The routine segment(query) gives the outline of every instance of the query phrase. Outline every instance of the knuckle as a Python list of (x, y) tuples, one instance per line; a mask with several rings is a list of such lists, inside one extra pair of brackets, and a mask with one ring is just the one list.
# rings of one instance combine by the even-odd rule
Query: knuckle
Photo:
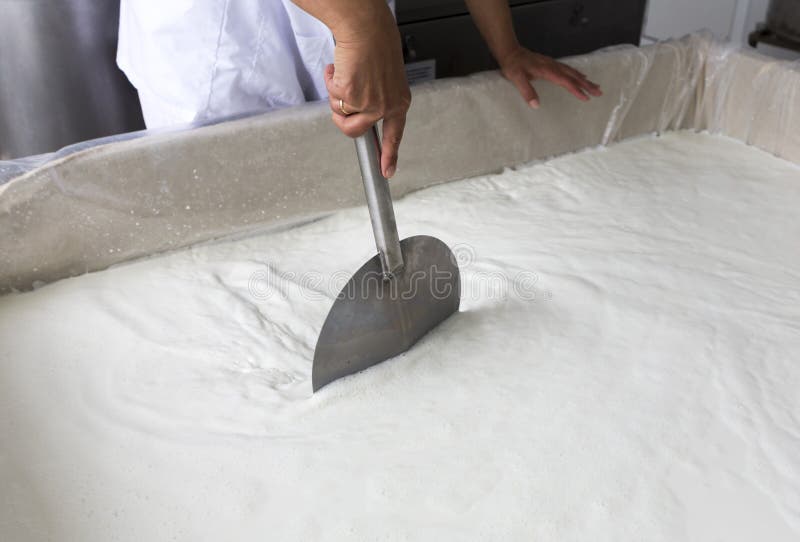
[(341, 97), (347, 104), (357, 105), (358, 99), (354, 87), (352, 83), (347, 82), (342, 85), (338, 88)]

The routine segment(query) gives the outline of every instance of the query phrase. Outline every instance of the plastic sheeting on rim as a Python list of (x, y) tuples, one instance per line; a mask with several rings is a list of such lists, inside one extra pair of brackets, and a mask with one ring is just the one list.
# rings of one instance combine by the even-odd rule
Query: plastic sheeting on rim
[(711, 44), (708, 48), (698, 114), (693, 127), (732, 137), (788, 160), (800, 163), (800, 61), (781, 61), (769, 59), (756, 53), (718, 44)]
[[(100, 145), (88, 144), (0, 185), (0, 291), (31, 288), (36, 281), (49, 282), (145, 256), (219, 238), (290, 223), (364, 203), (353, 147), (330, 123), (327, 103), (307, 105), (178, 132), (162, 132)], [(800, 162), (800, 78), (796, 64), (780, 62), (713, 41), (706, 33), (644, 47), (616, 47), (565, 60), (601, 84), (605, 96), (583, 104), (559, 88), (544, 82), (536, 83), (543, 106), (531, 111), (512, 86), (495, 71), (415, 86), (397, 177), (391, 181), (395, 197), (430, 185), (494, 172), (506, 167), (648, 133), (680, 129), (704, 129), (734, 137), (796, 162)]]
[[(234, 116), (216, 119), (212, 121), (198, 122), (180, 126), (138, 131), (108, 136), (76, 143), (53, 152), (8, 160), (0, 161), (0, 185), (50, 163), (77, 153), (93, 148), (159, 134), (176, 133), (231, 121), (256, 115), (252, 113), (245, 113)], [(257, 114), (264, 114), (263, 110)]]

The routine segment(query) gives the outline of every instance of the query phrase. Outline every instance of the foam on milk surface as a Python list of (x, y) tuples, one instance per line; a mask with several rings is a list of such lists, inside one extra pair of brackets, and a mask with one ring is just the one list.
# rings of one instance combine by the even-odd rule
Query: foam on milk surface
[(0, 453), (0, 538), (11, 540), (296, 540), (300, 539), (593, 540), (796, 540), (800, 533), (800, 257), (800, 168), (732, 140), (703, 134), (673, 133), (562, 157), (495, 175), (434, 187), (395, 202), (401, 237), (429, 233), (454, 247), (462, 262), (463, 308), (406, 354), (311, 394), (310, 373), (315, 340), (340, 285), (375, 252), (366, 209), (351, 209), (297, 228), (188, 250), (60, 282), (34, 292), (0, 298)]

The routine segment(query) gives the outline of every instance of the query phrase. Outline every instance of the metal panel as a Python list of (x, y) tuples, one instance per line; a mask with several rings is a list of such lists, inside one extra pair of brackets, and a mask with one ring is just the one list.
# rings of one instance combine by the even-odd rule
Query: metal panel
[[(555, 57), (583, 54), (609, 45), (628, 43), (638, 45), (640, 40), (646, 0), (597, 0), (593, 1), (553, 0), (516, 5), (512, 9), (514, 23), (520, 42), (530, 49)], [(497, 67), (469, 15), (463, 14), (429, 20), (400, 24), (407, 61), (435, 59), (437, 64), (437, 77), (458, 76)], [(398, 10), (404, 3), (398, 2)]]
[(800, 41), (800, 0), (771, 0), (767, 16), (767, 24), (770, 29), (783, 38), (797, 41)]
[[(464, 0), (396, 0), (396, 14), (398, 23), (418, 22), (431, 19), (457, 15), (463, 15), (468, 13)], [(549, 1), (547, 0), (509, 0), (509, 4), (513, 5), (517, 5), (539, 3)]]
[(117, 1), (75, 0), (0, 0), (0, 132), (0, 160), (48, 152), (75, 142), (144, 128), (136, 93), (115, 63), (119, 7)]

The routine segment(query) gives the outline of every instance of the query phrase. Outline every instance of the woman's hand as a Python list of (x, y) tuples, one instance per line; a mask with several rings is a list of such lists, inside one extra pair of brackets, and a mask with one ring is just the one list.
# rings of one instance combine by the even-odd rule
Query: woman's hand
[(598, 85), (588, 80), (586, 75), (549, 57), (535, 53), (521, 46), (518, 41), (513, 27), (511, 11), (507, 0), (465, 0), (476, 24), (501, 69), (502, 74), (515, 85), (524, 99), (531, 107), (539, 108), (539, 96), (529, 82), (538, 79), (548, 80), (564, 88), (583, 101), (589, 100), (589, 96), (598, 96), (603, 95)]
[(399, 149), (411, 100), (409, 86), (406, 78), (399, 30), (386, 0), (292, 0), (300, 7), (324, 23), (332, 31), (336, 44), (333, 64), (326, 67), (325, 82), (330, 98), (333, 121), (342, 132), (352, 138), (362, 135), (374, 124), (383, 118), (381, 170), (386, 179), (392, 177), (396, 170)]
[(383, 118), (383, 140), (381, 146), (381, 171), (387, 179), (393, 177), (397, 167), (397, 156), (406, 123), (406, 115), (411, 104), (411, 92), (408, 87), (399, 33), (393, 19), (391, 27), (346, 41), (337, 40), (333, 63), (325, 69), (325, 85), (328, 91), (333, 121), (346, 136), (357, 137), (365, 133), (374, 124)]
[(381, 164), (382, 175), (390, 179), (396, 171), (399, 149), (411, 100), (411, 96), (405, 72), (399, 31), (387, 7), (388, 20), (382, 28), (372, 28), (359, 34), (337, 39), (333, 65), (326, 67), (325, 78), (333, 120), (342, 132), (351, 137), (357, 137), (363, 134), (376, 122), (383, 118)]
[(540, 104), (538, 95), (530, 81), (541, 79), (549, 81), (564, 88), (581, 100), (588, 101), (590, 96), (601, 96), (602, 92), (599, 86), (588, 79), (586, 75), (571, 67), (546, 56), (533, 52), (523, 47), (519, 46), (503, 57), (498, 59), (503, 76), (515, 85), (522, 96), (531, 107), (538, 108)]

